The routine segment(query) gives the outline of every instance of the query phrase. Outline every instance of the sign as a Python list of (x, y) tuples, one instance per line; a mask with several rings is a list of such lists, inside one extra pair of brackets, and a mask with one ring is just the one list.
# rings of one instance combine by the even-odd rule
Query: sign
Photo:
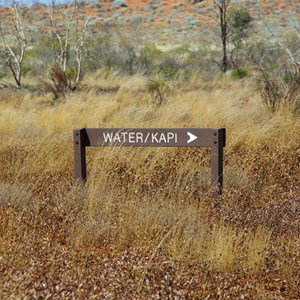
[(85, 181), (87, 176), (86, 169), (86, 154), (85, 147), (173, 147), (211, 147), (212, 187), (221, 193), (223, 182), (223, 147), (225, 147), (225, 128), (149, 128), (82, 128), (74, 130), (74, 147), (75, 169), (75, 177), (80, 180)]
[(185, 129), (179, 128), (181, 129), (172, 128), (168, 129), (158, 128), (113, 128), (115, 129), (107, 128), (86, 128), (85, 130), (88, 140), (87, 139), (88, 146), (103, 147), (111, 146), (134, 147), (198, 147), (211, 146), (212, 142), (212, 133), (210, 129), (197, 129), (191, 128)]

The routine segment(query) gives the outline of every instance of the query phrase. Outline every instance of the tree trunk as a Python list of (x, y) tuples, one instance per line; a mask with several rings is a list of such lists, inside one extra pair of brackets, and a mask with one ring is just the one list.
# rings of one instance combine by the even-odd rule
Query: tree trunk
[(221, 66), (221, 70), (225, 73), (226, 73), (228, 67), (227, 48), (227, 28), (226, 11), (226, 7), (224, 3), (219, 7), (220, 11), (220, 17), (221, 35), (222, 43), (223, 57)]

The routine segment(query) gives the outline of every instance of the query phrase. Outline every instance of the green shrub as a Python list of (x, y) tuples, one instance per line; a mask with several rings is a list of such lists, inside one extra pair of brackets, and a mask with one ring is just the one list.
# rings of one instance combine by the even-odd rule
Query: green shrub
[(182, 67), (179, 61), (173, 57), (166, 56), (164, 59), (160, 64), (159, 69), (160, 72), (165, 79), (174, 79), (178, 73), (178, 72), (181, 68)]
[(156, 79), (149, 79), (149, 80), (146, 87), (147, 90), (150, 95), (152, 101), (152, 105), (157, 106), (159, 106), (165, 103), (167, 94), (167, 84), (164, 80)]
[(237, 68), (233, 69), (231, 75), (230, 73), (230, 78), (234, 80), (241, 79), (247, 76), (249, 73), (248, 69), (247, 69), (243, 67), (235, 67)]
[(26, 75), (27, 74), (33, 69), (29, 66), (30, 65), (25, 64), (22, 66), (22, 72), (25, 77)]
[(75, 81), (77, 76), (77, 71), (76, 69), (71, 67), (67, 67), (65, 73), (66, 77), (67, 75), (68, 80), (73, 81)]
[(296, 81), (299, 80), (300, 74), (300, 73), (297, 69), (296, 71), (286, 70), (284, 75), (283, 78), (283, 82), (286, 84), (294, 84), (292, 83)]
[(143, 48), (142, 47), (138, 55), (138, 61), (139, 67), (138, 65), (139, 72), (141, 72), (144, 74), (152, 74), (159, 61), (163, 55), (163, 52), (159, 49), (153, 44), (145, 44)]

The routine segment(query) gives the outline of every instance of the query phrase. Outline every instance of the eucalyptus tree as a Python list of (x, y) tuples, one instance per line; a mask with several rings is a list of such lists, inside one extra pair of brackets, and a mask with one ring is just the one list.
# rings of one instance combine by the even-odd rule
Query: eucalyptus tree
[(233, 49), (238, 49), (242, 40), (246, 37), (252, 20), (251, 16), (246, 9), (235, 5), (232, 0), (207, 0), (206, 7), (202, 12), (204, 19), (202, 26), (212, 34), (216, 44), (221, 51), (221, 58), (219, 59), (214, 58), (213, 62), (217, 64), (222, 72), (226, 72), (230, 66)]
[(87, 15), (85, 11), (81, 11), (81, 5), (78, 0), (74, 0), (65, 5), (57, 5), (55, 0), (52, 0), (50, 18), (50, 34), (52, 42), (53, 58), (53, 65), (55, 66), (56, 72), (60, 69), (60, 73), (66, 80), (67, 89), (75, 89), (81, 79), (82, 75), (83, 54), (86, 47), (86, 39), (90, 29), (89, 26), (90, 21), (94, 14), (94, 9)]
[(1, 17), (0, 22), (0, 38), (1, 42), (0, 47), (0, 51), (4, 65), (8, 68), (14, 79), (17, 87), (21, 87), (23, 71), (22, 67), (23, 65), (25, 53), (28, 43), (25, 32), (22, 16), (22, 5), (16, 1), (12, 0), (8, 8), (7, 15)]

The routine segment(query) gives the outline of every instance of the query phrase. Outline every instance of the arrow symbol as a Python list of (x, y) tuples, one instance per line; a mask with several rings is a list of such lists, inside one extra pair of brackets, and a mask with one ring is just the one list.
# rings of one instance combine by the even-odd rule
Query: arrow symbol
[(197, 139), (198, 137), (195, 135), (189, 132), (187, 132), (187, 134), (189, 138), (187, 142), (188, 144)]

